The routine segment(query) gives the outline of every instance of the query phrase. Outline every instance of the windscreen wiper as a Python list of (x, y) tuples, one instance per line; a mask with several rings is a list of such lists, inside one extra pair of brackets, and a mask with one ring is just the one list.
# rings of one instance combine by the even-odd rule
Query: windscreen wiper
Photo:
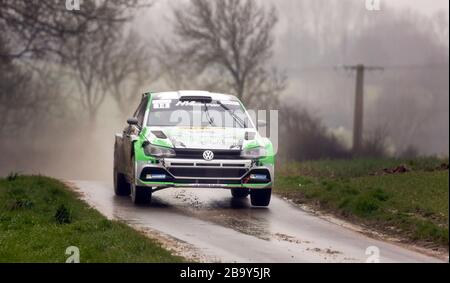
[(242, 128), (246, 128), (246, 124), (244, 120), (243, 120), (238, 116), (230, 109), (226, 106), (220, 101), (218, 99), (218, 104), (227, 111), (228, 111), (235, 121), (239, 123)]
[(214, 121), (211, 116), (209, 112), (209, 108), (207, 107), (207, 103), (205, 102), (204, 104), (206, 116), (208, 121), (211, 126), (215, 127), (215, 125)]

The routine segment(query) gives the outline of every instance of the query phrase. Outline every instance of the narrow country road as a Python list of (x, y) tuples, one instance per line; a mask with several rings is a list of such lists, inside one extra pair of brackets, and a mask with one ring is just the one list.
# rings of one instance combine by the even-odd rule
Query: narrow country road
[(421, 254), (399, 246), (370, 238), (362, 234), (335, 224), (302, 210), (274, 195), (269, 208), (255, 208), (250, 206), (248, 199), (233, 200), (228, 190), (212, 189), (168, 189), (154, 193), (151, 207), (135, 207), (128, 197), (114, 197), (112, 185), (98, 182), (84, 181), (71, 181), (75, 188), (88, 203), (110, 219), (118, 219), (140, 230), (150, 230), (182, 244), (187, 247), (182, 254), (189, 255), (195, 254), (204, 261), (237, 262), (365, 262), (370, 255), (366, 255), (367, 247), (378, 247), (380, 262), (439, 262), (439, 259)]

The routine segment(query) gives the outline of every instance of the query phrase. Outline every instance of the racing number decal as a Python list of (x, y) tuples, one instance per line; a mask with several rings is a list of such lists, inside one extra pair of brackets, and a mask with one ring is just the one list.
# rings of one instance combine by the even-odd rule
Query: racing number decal
[(170, 108), (170, 106), (171, 100), (154, 100), (152, 101), (153, 109), (166, 109)]

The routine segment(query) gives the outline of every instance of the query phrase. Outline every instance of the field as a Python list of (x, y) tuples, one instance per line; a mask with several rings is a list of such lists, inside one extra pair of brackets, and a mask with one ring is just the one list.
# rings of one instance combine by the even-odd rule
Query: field
[(398, 236), (404, 239), (430, 247), (443, 247), (448, 249), (448, 211), (449, 189), (448, 161), (435, 158), (420, 158), (411, 160), (385, 159), (325, 160), (300, 163), (290, 163), (278, 167), (275, 192), (290, 199), (296, 203), (309, 205), (316, 209), (331, 213), (337, 216), (382, 232), (389, 235)]
[(76, 246), (80, 253), (80, 262), (179, 262), (184, 260), (173, 255), (152, 240), (121, 223), (108, 220), (81, 201), (61, 182), (50, 178), (38, 176), (21, 176), (11, 175), (6, 178), (0, 178), (0, 262), (55, 262), (64, 263), (69, 256), (64, 253), (69, 246)]

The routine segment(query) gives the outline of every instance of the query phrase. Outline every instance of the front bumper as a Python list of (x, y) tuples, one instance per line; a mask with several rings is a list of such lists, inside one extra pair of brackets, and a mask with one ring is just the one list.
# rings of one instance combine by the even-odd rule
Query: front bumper
[[(274, 180), (274, 168), (273, 164), (263, 164), (256, 160), (238, 159), (234, 160), (218, 160), (206, 161), (202, 159), (188, 159), (166, 158), (155, 161), (136, 161), (136, 174), (135, 178), (137, 186), (147, 186), (156, 188), (171, 187), (194, 187), (217, 188), (240, 188), (259, 189), (272, 187)], [(167, 176), (164, 178), (159, 178), (163, 175)]]

